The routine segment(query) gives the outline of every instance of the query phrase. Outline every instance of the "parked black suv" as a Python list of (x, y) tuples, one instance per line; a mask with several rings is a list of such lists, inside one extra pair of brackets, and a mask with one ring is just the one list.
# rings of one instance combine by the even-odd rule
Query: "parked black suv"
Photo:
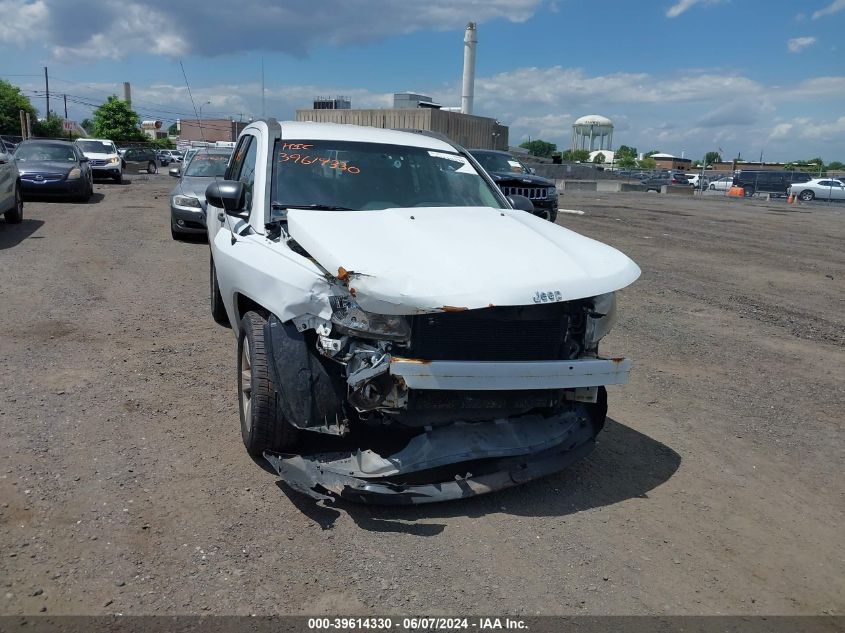
[(505, 196), (519, 195), (530, 199), (534, 207), (534, 214), (555, 222), (558, 211), (558, 194), (553, 181), (533, 174), (531, 169), (507, 152), (494, 150), (472, 149), (469, 152), (492, 178)]
[(733, 184), (743, 188), (746, 197), (750, 197), (756, 192), (777, 194), (775, 195), (786, 196), (790, 185), (807, 182), (812, 179), (812, 175), (805, 172), (795, 171), (751, 170), (739, 170), (734, 173)]

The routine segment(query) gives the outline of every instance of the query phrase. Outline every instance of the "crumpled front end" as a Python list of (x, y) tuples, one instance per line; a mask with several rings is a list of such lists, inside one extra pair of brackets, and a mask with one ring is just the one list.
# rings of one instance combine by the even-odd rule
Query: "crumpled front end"
[(568, 409), (550, 417), (535, 415), (477, 423), (459, 423), (433, 428), (415, 436), (401, 449), (384, 456), (371, 449), (306, 455), (278, 455), (265, 452), (265, 458), (291, 488), (319, 500), (345, 499), (358, 502), (391, 505), (411, 505), (459, 499), (500, 490), (560, 471), (590, 453), (604, 418), (603, 412), (589, 409), (585, 405), (573, 403)]

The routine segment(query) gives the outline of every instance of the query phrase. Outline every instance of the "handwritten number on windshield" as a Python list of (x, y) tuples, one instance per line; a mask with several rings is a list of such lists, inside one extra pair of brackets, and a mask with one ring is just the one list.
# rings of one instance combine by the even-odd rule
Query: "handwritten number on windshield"
[(356, 175), (360, 173), (360, 169), (358, 167), (347, 165), (346, 161), (339, 161), (335, 159), (325, 158), (317, 156), (304, 155), (297, 153), (293, 153), (289, 154), (285, 152), (280, 152), (279, 157), (282, 162), (294, 162), (295, 164), (306, 165), (318, 164), (321, 166), (342, 171), (351, 174)]

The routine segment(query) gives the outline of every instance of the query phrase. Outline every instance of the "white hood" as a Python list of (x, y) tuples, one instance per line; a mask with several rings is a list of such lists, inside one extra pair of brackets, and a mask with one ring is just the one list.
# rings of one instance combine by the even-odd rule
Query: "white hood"
[(630, 284), (641, 275), (638, 266), (620, 251), (522, 211), (477, 207), (459, 208), (430, 207), (359, 211), (321, 211), (290, 209), (287, 216), (290, 235), (331, 274), (347, 280), (350, 291), (364, 310), (388, 315), (456, 309), (475, 309), (493, 306), (530, 305), (538, 302), (575, 300), (617, 290)]

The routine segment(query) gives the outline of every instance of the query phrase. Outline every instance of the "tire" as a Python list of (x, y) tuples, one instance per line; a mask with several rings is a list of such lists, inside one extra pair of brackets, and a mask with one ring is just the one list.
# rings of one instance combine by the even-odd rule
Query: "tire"
[(171, 228), (170, 230), (172, 239), (177, 241), (181, 241), (182, 237), (181, 233), (176, 231), (171, 224)]
[(744, 187), (744, 197), (751, 197), (754, 195), (755, 191), (754, 187)]
[(93, 194), (93, 184), (89, 182), (85, 190), (81, 193), (76, 198), (78, 202), (84, 203), (88, 202)]
[(112, 180), (117, 184), (121, 184), (123, 179), (122, 178), (122, 173), (119, 173), (112, 176)]
[(15, 203), (14, 207), (4, 213), (5, 221), (10, 224), (18, 224), (22, 222), (23, 218), (23, 198), (21, 189), (19, 184), (16, 183), (15, 188), (15, 196), (14, 194)]
[(716, 188), (715, 185), (711, 184), (709, 187), (710, 190), (714, 190), (715, 192)]
[(210, 305), (212, 317), (216, 323), (223, 326), (230, 327), (230, 325), (216, 277), (216, 268), (213, 261), (213, 257), (209, 256), (210, 298)]
[(147, 168), (148, 175), (149, 174), (156, 174), (157, 172), (157, 167), (155, 163), (153, 162), (149, 162)]
[(286, 422), (279, 413), (277, 403), (277, 396), (268, 367), (264, 341), (264, 326), (266, 322), (261, 316), (254, 312), (247, 312), (241, 322), (238, 343), (237, 377), (242, 438), (247, 451), (251, 456), (261, 456), (264, 451), (285, 452), (295, 446), (297, 439), (297, 429)]
[(548, 220), (552, 223), (556, 223), (556, 219), (558, 214), (558, 210), (554, 209), (549, 212), (549, 215)]
[(815, 198), (814, 192), (810, 190), (803, 190), (798, 196), (799, 199), (806, 202), (811, 201)]

